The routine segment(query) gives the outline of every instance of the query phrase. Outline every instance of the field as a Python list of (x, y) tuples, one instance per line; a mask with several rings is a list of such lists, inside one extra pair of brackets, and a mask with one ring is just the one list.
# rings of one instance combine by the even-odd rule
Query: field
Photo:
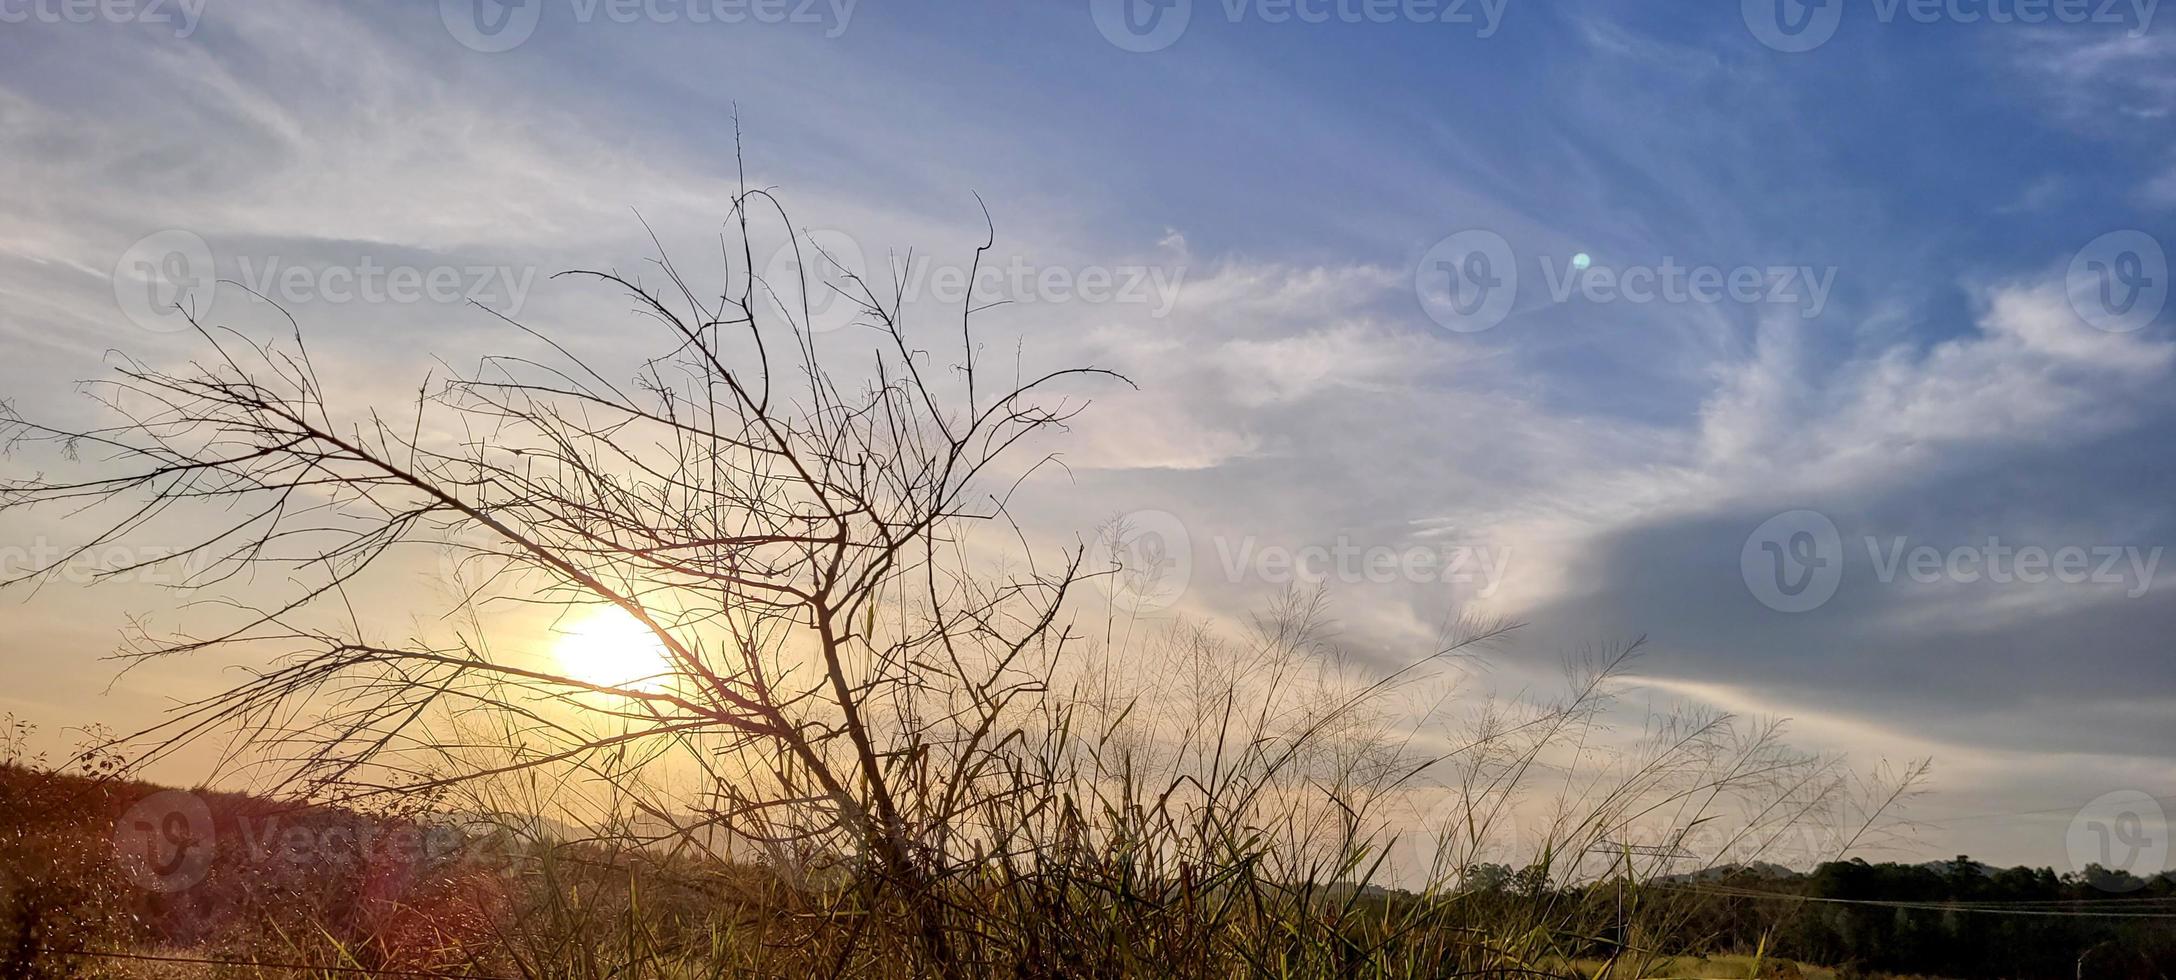
[[(1807, 964), (1756, 952), (1651, 955), (1610, 941), (1613, 889), (1481, 887), (1434, 895), (1328, 887), (1305, 892), (1241, 879), (1227, 887), (1088, 878), (1079, 867), (1060, 880), (988, 880), (947, 899), (971, 907), (985, 942), (1007, 942), (1005, 964), (964, 952), (951, 967), (909, 966), (881, 920), (896, 915), (844, 866), (788, 878), (773, 868), (689, 858), (654, 844), (573, 839), (447, 813), (361, 813), (334, 807), (298, 807), (242, 794), (175, 791), (100, 773), (63, 773), (12, 763), (0, 769), (8, 834), (0, 844), (0, 977), (291, 977), (295, 976), (652, 977), (797, 976), (832, 966), (859, 976), (1114, 976), (1489, 976), (1901, 980), (1944, 975)], [(1760, 945), (1806, 925), (1767, 903), (1730, 903), (1681, 895), (1659, 885), (1633, 892), (1636, 947)], [(2112, 959), (2088, 976), (2151, 976)], [(2167, 933), (2132, 937), (2139, 949), (2171, 949)]]
[[(733, 175), (704, 181), (703, 266), (683, 265), (650, 226), (645, 260), (553, 275), (565, 318), (532, 326), (491, 307), (480, 330), (417, 333), (413, 376), (389, 382), (262, 292), (245, 311), (160, 303), (156, 352), (110, 356), (80, 405), (0, 397), (0, 515), (36, 532), (0, 562), (0, 587), (56, 605), (39, 613), (78, 689), (101, 652), (135, 699), (110, 734), (49, 697), (63, 749), (11, 715), (0, 729), (0, 980), (96, 976), (429, 976), (550, 980), (1135, 978), (2150, 978), (2176, 973), (2176, 894), (2156, 778), (2140, 767), (2093, 802), (2023, 806), (1991, 737), (1888, 737), (1926, 719), (1856, 719), (1854, 700), (1740, 669), (1855, 643), (1868, 582), (1842, 593), (1842, 533), (1828, 515), (1799, 506), (1737, 526), (1757, 506), (1714, 482), (1715, 456), (1787, 439), (1575, 421), (1577, 448), (1530, 454), (1512, 424), (1505, 458), (1608, 458), (1616, 469), (1554, 487), (1494, 488), (1495, 460), (1466, 459), (1413, 493), (1380, 478), (1394, 469), (1433, 473), (1437, 430), (1339, 470), (1310, 500), (1254, 467), (1317, 468), (1253, 436), (1265, 411), (1336, 450), (1386, 423), (1371, 398), (1305, 407), (1318, 344), (1224, 344), (1207, 357), (1234, 387), (1231, 439), (1175, 435), (1163, 461), (1133, 457), (1198, 383), (1147, 395), (1130, 436), (1094, 435), (1089, 405), (1132, 396), (1191, 340), (1160, 325), (1122, 344), (1123, 370), (1070, 343), (1045, 354), (981, 324), (1010, 310), (965, 292), (918, 304), (903, 267), (873, 268), (792, 216), (729, 128)], [(2064, 867), (1998, 867), (1918, 845), (1909, 816), (1941, 750), (1963, 756), (1992, 817), (2075, 813), (2068, 833), (1980, 837)], [(2155, 361), (2142, 350), (2056, 336), (2054, 290), (1989, 305), (2000, 352), (2103, 366)], [(1977, 585), (1967, 548), (1873, 548), (1880, 583)], [(1447, 317), (1432, 282), (1510, 278), (1484, 248), (1459, 261), (1404, 245), (1424, 274), (1399, 301)], [(983, 208), (958, 279), (1024, 273)], [(1837, 401), (1865, 420), (1993, 385), (1951, 377), (1913, 396)], [(199, 236), (177, 230), (143, 238), (174, 261), (129, 261), (123, 279), (186, 273)], [(2108, 582), (2143, 597), (2154, 567), (2139, 550), (2094, 544)], [(1297, 545), (1266, 541), (1279, 522), (1335, 524), (1363, 496), (1387, 510)], [(1696, 606), (1728, 637), (1671, 642), (1656, 665), (1639, 627), (1681, 630)], [(1495, 602), (1514, 538), (1557, 562)], [(1724, 392), (1662, 400), (1712, 423), (1765, 396)], [(1867, 651), (1901, 673), (1868, 684), (1946, 688), (1956, 673)], [(1419, 498), (1473, 494), (1507, 546)], [(1335, 297), (1304, 314), (1375, 328), (1380, 304)], [(1219, 489), (1183, 519), (1154, 495), (1192, 478)], [(1810, 481), (1763, 458), (1742, 468), (1764, 494)], [(1280, 521), (1228, 521), (1225, 486), (1241, 486)], [(1685, 563), (1674, 572), (1608, 550), (1650, 538)], [(1251, 321), (1257, 282), (1222, 291), (1215, 316)], [(119, 649), (92, 650), (70, 613), (113, 620)], [(1670, 530), (1678, 496), (1712, 507), (1698, 536)], [(1367, 372), (1432, 360), (1405, 339)], [(72, 586), (115, 586), (140, 607), (106, 608)], [(2010, 594), (1959, 615), (2032, 617)], [(1927, 361), (1978, 366), (1952, 336)], [(1813, 713), (1809, 746), (1775, 705)], [(1532, 630), (1560, 602), (1601, 604)], [(1637, 451), (1600, 451), (1609, 432), (1636, 433)], [(2047, 782), (2074, 760), (2033, 752)], [(2070, 678), (2110, 688), (2142, 670)], [(1344, 617), (1345, 592), (1367, 594), (1365, 617)], [(2036, 362), (2003, 378), (2068, 376)], [(1940, 441), (1883, 431), (1875, 446)], [(1918, 360), (1881, 354), (1876, 375)]]

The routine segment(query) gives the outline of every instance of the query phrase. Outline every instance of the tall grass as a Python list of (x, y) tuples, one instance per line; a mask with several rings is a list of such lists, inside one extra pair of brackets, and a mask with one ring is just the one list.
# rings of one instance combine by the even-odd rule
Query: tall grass
[[(70, 965), (6, 976), (58, 976), (111, 965), (36, 954), (87, 946), (208, 952), (227, 959), (542, 978), (785, 976), (913, 977), (1669, 976), (1685, 968), (1677, 956), (1713, 951), (1695, 928), (1697, 896), (1643, 885), (1655, 875), (1767, 854), (1771, 845), (1848, 847), (1876, 826), (1908, 784), (1892, 782), (1871, 798), (1837, 763), (1786, 749), (1777, 729), (1716, 716), (1676, 716), (1617, 731), (1633, 646), (1570, 662), (1557, 695), (1497, 701), (1467, 690), (1515, 630), (1502, 624), (1458, 623), (1433, 651), (1390, 669), (1342, 663), (1326, 637), (1323, 595), (1288, 595), (1232, 640), (1205, 626), (1137, 624), (1109, 648), (1076, 650), (1039, 667), (1044, 685), (1012, 704), (1011, 727), (981, 736), (1003, 746), (968, 782), (900, 781), (926, 883), (910, 892), (839, 837), (758, 834), (794, 824), (788, 805), (743, 812), (751, 793), (703, 792), (652, 757), (597, 755), (458, 784), (431, 807), (378, 819), (495, 821), (502, 840), (481, 877), (468, 867), (413, 885), (369, 917), (353, 914), (365, 885), (350, 867), (218, 872), (207, 885), (227, 907), (216, 933), (130, 928), (126, 887), (98, 865), (103, 841), (79, 827), (59, 837), (19, 817), (8, 859), (13, 914), (45, 924), (12, 926), (13, 962)], [(513, 719), (472, 713), (431, 746), (444, 765), (476, 768), (521, 736)], [(879, 725), (889, 750), (939, 751), (972, 733), (896, 716)]]
[[(1638, 881), (1704, 859), (1755, 855), (1823, 829), (1845, 848), (1878, 819), (1839, 764), (1785, 748), (1779, 728), (1710, 715), (1636, 717), (1618, 703), (1637, 644), (1575, 658), (1555, 695), (1488, 698), (1459, 683), (1510, 627), (1463, 621), (1398, 663), (1346, 661), (1329, 641), (1323, 595), (1285, 595), (1244, 629), (1138, 621), (1082, 597), (1087, 548), (1032, 549), (1007, 503), (1049, 459), (1031, 454), (1081, 410), (1063, 386), (1131, 384), (1093, 365), (1035, 373), (984, 363), (968, 303), (933, 330), (909, 328), (901, 283), (837, 268), (762, 189), (734, 199), (741, 276), (718, 292), (695, 288), (662, 256), (653, 282), (599, 271), (660, 332), (657, 350), (603, 366), (524, 328), (522, 349), (417, 393), (412, 416), (337, 410), (301, 336), (269, 341), (191, 320), (206, 355), (166, 367), (125, 360), (89, 391), (119, 422), (86, 432), (0, 413), (0, 440), (21, 451), (103, 452), (95, 474), (0, 481), (0, 511), (67, 507), (91, 545), (178, 526), (186, 541), (142, 562), (187, 565), (176, 587), (211, 619), (195, 633), (131, 636), (130, 660), (229, 653), (255, 668), (143, 733), (151, 761), (217, 732), (234, 738), (287, 795), (466, 825), (499, 814), (517, 846), (491, 877), (449, 873), (424, 890), (381, 892), (308, 929), (276, 916), (278, 937), (371, 969), (424, 966), (536, 976), (1426, 976), (1547, 972), (1597, 956), (1611, 975), (1639, 973), (1698, 939)], [(486, 635), (490, 603), (621, 615), (662, 651), (657, 676), (604, 683)], [(390, 554), (451, 549), (456, 614), (425, 630), (349, 594)], [(795, 286), (758, 280), (755, 214), (774, 215), (802, 256)], [(841, 339), (809, 328), (812, 296), (853, 303), (858, 331)], [(76, 551), (0, 585), (54, 574)]]
[[(1661, 976), (1683, 955), (1710, 951), (1687, 893), (1642, 887), (1653, 876), (1763, 857), (1803, 864), (1861, 843), (1917, 775), (1870, 787), (1836, 762), (1789, 750), (1778, 726), (1707, 714), (1632, 720), (1643, 728), (1618, 730), (1636, 644), (1571, 661), (1556, 696), (1496, 701), (1467, 691), (1511, 626), (1458, 623), (1435, 649), (1390, 669), (1341, 663), (1324, 630), (1324, 596), (1287, 595), (1235, 640), (1204, 626), (1133, 624), (1127, 646), (1076, 650), (1035, 668), (1040, 684), (1011, 705), (1002, 731), (898, 714), (878, 725), (887, 752), (940, 755), (970, 737), (1002, 746), (964, 781), (900, 780), (900, 804), (922, 832), (910, 844), (925, 873), (910, 891), (838, 839), (754, 832), (791, 826), (793, 817), (733, 794), (693, 794), (645, 771), (658, 761), (584, 763), (562, 778), (471, 783), (470, 810), (561, 814), (558, 821), (523, 824), (521, 907), (502, 939), (508, 966), (533, 977), (859, 976), (864, 977)], [(909, 771), (947, 771), (934, 760)]]

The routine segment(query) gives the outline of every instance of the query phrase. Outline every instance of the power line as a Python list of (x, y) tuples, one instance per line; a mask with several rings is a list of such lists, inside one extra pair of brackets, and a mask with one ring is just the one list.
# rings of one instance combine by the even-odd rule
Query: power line
[[(2176, 896), (2163, 897), (2135, 897), (2119, 898), (1962, 901), (1936, 902), (1932, 900), (1921, 900), (1918, 904), (1940, 905), (1945, 908), (2018, 908), (2047, 907), (2066, 908), (2083, 904), (2098, 906), (2176, 906)], [(1724, 893), (1747, 896), (1800, 898), (1789, 893), (1764, 891), (1757, 889), (1714, 884), (1670, 881), (1650, 882), (1657, 887), (1704, 888), (1719, 894)]]
[[(1933, 900), (1898, 900), (1949, 906), (2004, 908), (2039, 906), (2068, 907), (2080, 904), (2105, 905), (2165, 905), (2176, 903), (2176, 895), (2164, 896), (2141, 896), (2080, 899), (2075, 898), (2000, 900), (1959, 900), (1940, 902)], [(1652, 884), (1667, 887), (1702, 888), (1720, 892), (1766, 896), (1781, 895), (1796, 897), (1782, 892), (1776, 892), (1717, 882), (1658, 880)]]
[(1880, 907), (1896, 909), (2025, 916), (2176, 920), (2176, 912), (2153, 913), (2141, 912), (2097, 912), (2078, 910), (2003, 907), (1967, 904), (1817, 897), (1743, 889), (1730, 889), (1701, 886), (1656, 883), (1657, 887), (1678, 889), (1711, 896)]

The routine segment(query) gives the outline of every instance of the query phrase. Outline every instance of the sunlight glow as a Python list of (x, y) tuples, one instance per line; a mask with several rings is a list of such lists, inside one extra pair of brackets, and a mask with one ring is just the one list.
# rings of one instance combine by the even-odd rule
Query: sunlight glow
[(669, 686), (669, 656), (662, 641), (632, 615), (613, 606), (582, 613), (559, 627), (554, 653), (565, 675), (588, 683), (640, 690), (659, 690)]

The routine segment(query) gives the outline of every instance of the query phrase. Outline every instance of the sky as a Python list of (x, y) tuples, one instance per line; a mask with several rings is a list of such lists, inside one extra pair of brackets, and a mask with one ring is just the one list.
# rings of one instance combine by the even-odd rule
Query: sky
[[(1018, 509), (1050, 541), (1125, 526), (1172, 574), (1115, 599), (1158, 615), (1238, 622), (1289, 586), (1326, 588), (1347, 654), (1387, 668), (1424, 649), (1446, 618), (1468, 612), (1526, 623), (1472, 682), (1511, 695), (1545, 685), (1567, 652), (1646, 637), (1630, 699), (1790, 719), (1795, 743), (1865, 762), (1933, 759), (1909, 853), (2077, 867), (2081, 827), (2140, 814), (2143, 845), (2102, 863), (2164, 861), (2176, 782), (2176, 564), (2172, 564), (2176, 347), (2164, 245), (2176, 239), (2176, 37), (2148, 2), (1788, 0), (1671, 4), (1606, 0), (1162, 0), (1023, 2), (447, 0), (443, 3), (0, 0), (0, 399), (51, 418), (91, 418), (72, 388), (119, 350), (152, 360), (188, 357), (188, 342), (145, 296), (165, 275), (230, 280), (197, 295), (236, 326), (277, 327), (243, 283), (293, 312), (351, 404), (400, 404), (432, 366), (498, 349), (506, 328), (467, 299), (606, 352), (642, 328), (617, 297), (550, 275), (571, 268), (638, 268), (654, 253), (711, 257), (740, 183), (775, 188), (796, 226), (868, 267), (901, 269), (922, 322), (938, 330), (990, 214), (989, 347), (1025, 367), (1088, 363), (1126, 373), (1140, 390), (1098, 391)], [(122, 625), (171, 601), (151, 586), (85, 590), (61, 584), (0, 603), (0, 709), (56, 728), (126, 719), (219, 681), (218, 665), (159, 665), (120, 676), (102, 659)], [(67, 530), (13, 519), (0, 526), (13, 563)]]

